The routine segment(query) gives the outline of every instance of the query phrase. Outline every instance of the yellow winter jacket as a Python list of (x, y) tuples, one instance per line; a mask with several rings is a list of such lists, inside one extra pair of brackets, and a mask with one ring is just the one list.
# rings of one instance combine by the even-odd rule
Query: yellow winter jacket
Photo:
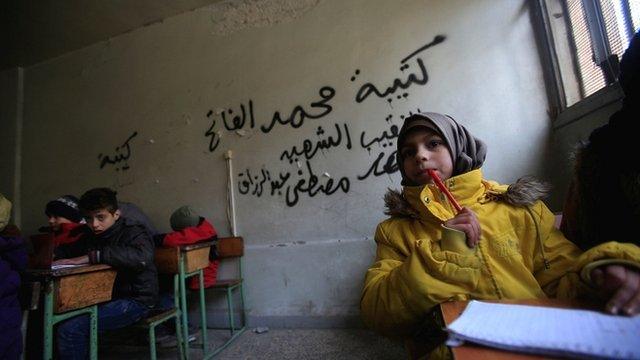
[(620, 259), (640, 264), (640, 248), (634, 245), (611, 242), (598, 246), (583, 253), (554, 227), (554, 216), (538, 198), (542, 195), (522, 181), (510, 186), (483, 180), (480, 168), (446, 180), (445, 184), (462, 206), (470, 208), (477, 214), (481, 228), (481, 241), (474, 250), (464, 246), (464, 233), (442, 227), (442, 223), (455, 216), (454, 210), (444, 195), (433, 185), (403, 188), (403, 193), (388, 194), (385, 198), (392, 217), (378, 225), (375, 236), (377, 247), (376, 261), (367, 272), (361, 299), (361, 313), (366, 324), (384, 335), (395, 337), (408, 337), (425, 319), (434, 306), (445, 301), (477, 299), (526, 299), (552, 297), (573, 298), (591, 290), (579, 273), (587, 264), (600, 259)]

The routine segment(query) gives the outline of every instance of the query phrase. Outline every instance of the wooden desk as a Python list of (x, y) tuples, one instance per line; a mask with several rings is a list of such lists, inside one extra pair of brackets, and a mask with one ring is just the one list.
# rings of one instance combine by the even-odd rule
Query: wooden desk
[(53, 326), (57, 323), (82, 314), (89, 314), (90, 318), (91, 358), (97, 359), (97, 304), (111, 300), (112, 288), (117, 272), (109, 266), (99, 264), (53, 270), (27, 270), (28, 276), (43, 283), (45, 295), (44, 300), (44, 350), (43, 355), (45, 360), (51, 359), (53, 355)]
[[(494, 360), (511, 359), (511, 360), (556, 359), (546, 356), (511, 352), (503, 350), (486, 347), (480, 345), (465, 343), (464, 345), (456, 347), (451, 347), (452, 352), (455, 359), (460, 360), (470, 359), (477, 360), (490, 359)], [(512, 300), (492, 301), (490, 302), (528, 305), (560, 308), (595, 309), (597, 305), (574, 300), (542, 299), (533, 299), (529, 300)], [(468, 301), (457, 301), (455, 302), (447, 302), (440, 305), (442, 316), (445, 324), (448, 325), (458, 318), (468, 304)]]
[[(76, 267), (65, 268), (54, 270), (27, 270), (29, 275), (44, 282), (45, 294), (50, 293), (53, 295), (53, 313), (58, 314), (111, 300), (112, 288), (117, 272), (108, 265), (101, 264)], [(47, 285), (49, 285), (51, 292), (48, 291)]]
[(155, 253), (155, 261), (157, 268), (160, 273), (175, 274), (179, 272), (179, 268), (182, 254), (184, 262), (184, 271), (190, 273), (205, 268), (209, 265), (209, 253), (210, 249), (214, 244), (213, 240), (194, 244), (171, 247), (164, 247), (156, 248)]
[(155, 263), (159, 273), (170, 274), (174, 274), (174, 300), (181, 319), (180, 323), (185, 341), (179, 346), (183, 346), (183, 353), (186, 360), (189, 360), (188, 327), (188, 313), (186, 295), (187, 291), (185, 281), (193, 276), (197, 276), (199, 280), (199, 290), (200, 316), (202, 347), (204, 358), (208, 358), (208, 353), (206, 308), (204, 288), (204, 280), (203, 269), (209, 265), (209, 256), (210, 248), (216, 243), (213, 241), (207, 241), (193, 244), (170, 247), (164, 247), (156, 248), (155, 253)]

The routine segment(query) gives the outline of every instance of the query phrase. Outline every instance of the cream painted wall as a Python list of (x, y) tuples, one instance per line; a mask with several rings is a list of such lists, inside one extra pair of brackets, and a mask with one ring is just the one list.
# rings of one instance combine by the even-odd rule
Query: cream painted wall
[[(363, 277), (374, 256), (373, 232), (377, 223), (384, 218), (382, 196), (387, 187), (399, 188), (399, 172), (385, 173), (382, 166), (395, 147), (394, 138), (362, 147), (361, 135), (366, 143), (401, 124), (401, 116), (418, 109), (449, 113), (490, 145), (485, 176), (507, 183), (527, 174), (543, 176), (550, 132), (545, 90), (528, 7), (524, 0), (444, 1), (398, 0), (303, 1), (267, 0), (255, 2), (224, 3), (192, 11), (26, 69), (23, 163), (23, 225), (30, 232), (44, 223), (43, 206), (48, 200), (65, 193), (78, 194), (94, 186), (116, 187), (120, 197), (140, 205), (162, 231), (169, 230), (168, 218), (172, 210), (183, 204), (191, 204), (214, 223), (222, 235), (230, 234), (226, 219), (226, 171), (223, 152), (233, 150), (239, 234), (246, 238), (246, 272), (249, 314), (256, 322), (284, 324), (282, 318), (311, 317), (356, 318)], [(280, 160), (282, 153), (309, 141), (313, 146), (329, 136), (337, 137), (338, 128), (343, 136), (338, 145), (317, 152), (308, 162), (322, 187), (344, 186), (328, 196), (317, 189), (301, 194), (294, 206), (287, 206), (286, 190), (292, 193), (299, 181), (311, 179), (304, 158)], [(410, 83), (406, 90), (395, 89), (382, 99), (374, 94), (358, 103), (357, 92), (368, 82), (383, 91), (398, 81), (407, 84), (410, 76), (422, 80), (421, 61), (429, 75), (427, 84)], [(239, 133), (222, 127), (222, 113), (229, 119), (252, 105), (255, 127), (247, 120)], [(295, 117), (300, 126), (276, 124), (270, 132), (263, 131), (277, 112), (286, 120), (297, 106), (318, 119)], [(439, 34), (446, 40), (411, 57), (402, 68), (401, 60), (433, 40)], [(381, 175), (360, 180), (382, 153)], [(112, 160), (128, 156), (126, 160), (100, 167), (99, 154)], [(272, 181), (289, 176), (278, 192), (266, 177)], [(220, 143), (210, 152), (209, 129)], [(331, 111), (313, 103), (324, 99)], [(243, 183), (251, 173), (253, 184)], [(347, 127), (351, 142), (347, 147)]]
[(23, 75), (24, 73), (22, 68), (12, 68), (0, 72), (0, 193), (12, 202), (12, 211), (11, 222), (21, 228), (21, 199), (20, 194), (21, 150), (22, 119), (23, 111)]

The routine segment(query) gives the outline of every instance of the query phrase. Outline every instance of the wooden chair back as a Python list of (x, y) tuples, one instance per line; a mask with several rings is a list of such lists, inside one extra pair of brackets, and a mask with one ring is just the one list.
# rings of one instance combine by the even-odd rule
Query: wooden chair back
[(241, 257), (244, 255), (244, 242), (242, 237), (222, 237), (218, 238), (217, 249), (218, 257), (222, 259), (222, 258), (226, 258)]

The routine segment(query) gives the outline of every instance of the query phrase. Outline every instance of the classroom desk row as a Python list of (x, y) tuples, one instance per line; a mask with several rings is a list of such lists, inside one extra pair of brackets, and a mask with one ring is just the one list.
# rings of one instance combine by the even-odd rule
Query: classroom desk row
[[(99, 264), (50, 270), (27, 270), (31, 279), (39, 281), (44, 289), (44, 349), (43, 358), (48, 360), (53, 358), (53, 325), (72, 317), (89, 313), (91, 323), (90, 354), (91, 359), (97, 359), (97, 304), (111, 300), (111, 292), (116, 275), (116, 271), (108, 265)], [(159, 257), (155, 262), (166, 271), (171, 270), (178, 273), (181, 267), (185, 268), (187, 273), (204, 268), (208, 263), (208, 248), (211, 244), (202, 244), (206, 246), (186, 246), (179, 249), (163, 249), (156, 253)], [(518, 359), (527, 360), (549, 358), (535, 355), (521, 354), (470, 344), (451, 348), (454, 359)], [(551, 299), (537, 299), (516, 301), (510, 300), (500, 302), (567, 308), (593, 308), (594, 304), (586, 304), (582, 302)], [(462, 312), (469, 302), (463, 301), (442, 303), (440, 307), (440, 314), (445, 325), (451, 324)], [(185, 262), (181, 266), (171, 259), (178, 259), (182, 250)], [(184, 318), (186, 322), (186, 308), (183, 307)], [(177, 300), (186, 306), (186, 302)], [(186, 332), (186, 324), (182, 324)], [(180, 279), (184, 282), (184, 276)]]
[[(44, 320), (43, 325), (43, 359), (48, 360), (53, 358), (53, 350), (54, 325), (70, 318), (88, 313), (90, 320), (90, 359), (97, 359), (98, 351), (98, 330), (97, 305), (111, 300), (113, 286), (117, 273), (112, 267), (102, 264), (90, 265), (52, 269), (27, 269), (28, 282), (39, 282), (44, 294), (43, 305)], [(203, 270), (209, 263), (209, 250), (213, 243), (212, 241), (172, 248), (160, 248), (156, 250), (156, 264), (160, 272), (176, 274), (182, 282), (179, 293), (181, 298), (174, 299), (179, 305), (183, 330), (187, 331), (186, 291), (184, 286), (185, 276), (201, 275)], [(200, 291), (201, 311), (204, 315), (204, 292)], [(188, 358), (188, 344), (181, 344), (182, 351), (186, 353), (183, 357)], [(203, 338), (203, 350), (207, 350), (206, 341)], [(205, 328), (202, 334), (207, 334)]]

